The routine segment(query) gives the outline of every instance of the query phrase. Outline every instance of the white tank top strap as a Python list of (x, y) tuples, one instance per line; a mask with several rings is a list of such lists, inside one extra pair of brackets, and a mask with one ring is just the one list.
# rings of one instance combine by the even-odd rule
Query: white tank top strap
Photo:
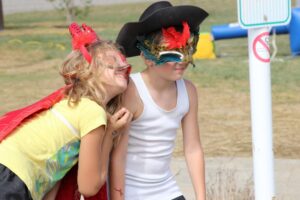
[(179, 79), (181, 80), (177, 80), (176, 82), (178, 94), (177, 93), (178, 97), (177, 108), (183, 112), (185, 115), (188, 112), (189, 108), (189, 98), (185, 83), (184, 79)]
[(78, 137), (80, 137), (80, 133), (79, 132), (65, 117), (59, 112), (54, 108), (52, 108), (54, 107), (50, 108), (50, 112), (58, 119), (64, 124), (65, 124), (72, 133), (73, 134)]
[(143, 102), (147, 102), (152, 101), (152, 97), (151, 97), (147, 88), (142, 78), (142, 76), (140, 72), (139, 73), (131, 74), (130, 76), (134, 83), (136, 87), (140, 97), (141, 98)]

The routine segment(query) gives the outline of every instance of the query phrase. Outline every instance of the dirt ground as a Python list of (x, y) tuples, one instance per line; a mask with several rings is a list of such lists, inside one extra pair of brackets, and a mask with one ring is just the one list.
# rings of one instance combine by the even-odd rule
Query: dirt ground
[[(233, 91), (226, 88), (222, 90), (213, 88), (198, 88), (199, 96), (199, 122), (202, 145), (206, 156), (251, 156), (252, 152), (250, 105), (250, 97), (248, 93)], [(273, 94), (273, 149), (276, 158), (289, 158), (300, 159), (300, 147), (299, 143), (300, 139), (300, 99), (299, 95), (290, 97), (290, 94), (281, 93), (279, 94)], [(175, 155), (182, 155), (182, 134), (179, 132), (176, 144)], [(285, 99), (294, 98), (294, 103), (286, 103)]]

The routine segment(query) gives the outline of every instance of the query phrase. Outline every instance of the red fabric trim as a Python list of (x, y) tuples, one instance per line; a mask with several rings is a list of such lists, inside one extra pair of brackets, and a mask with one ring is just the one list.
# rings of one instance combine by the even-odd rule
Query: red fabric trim
[[(59, 190), (56, 197), (56, 200), (79, 200), (80, 198), (80, 194), (78, 190), (77, 177), (78, 165), (75, 165), (67, 174), (63, 179), (60, 186)], [(88, 200), (106, 200), (108, 199), (107, 196), (106, 184), (104, 184), (100, 190), (95, 196), (90, 197), (86, 197), (83, 199)]]

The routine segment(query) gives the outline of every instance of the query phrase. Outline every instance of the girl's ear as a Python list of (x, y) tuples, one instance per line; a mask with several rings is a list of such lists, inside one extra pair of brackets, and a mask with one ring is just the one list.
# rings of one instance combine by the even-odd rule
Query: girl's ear
[(140, 55), (144, 62), (147, 67), (152, 67), (156, 64), (154, 62), (148, 59), (146, 59), (143, 52), (142, 51)]

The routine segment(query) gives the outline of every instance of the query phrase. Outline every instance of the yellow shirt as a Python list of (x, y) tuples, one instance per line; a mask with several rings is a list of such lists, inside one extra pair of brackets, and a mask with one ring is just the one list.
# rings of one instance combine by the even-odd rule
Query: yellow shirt
[[(19, 126), (13, 133), (0, 143), (0, 163), (6, 166), (18, 176), (27, 186), (33, 199), (41, 199), (51, 188), (58, 181), (77, 163), (81, 138), (94, 129), (102, 125), (106, 125), (106, 114), (103, 108), (93, 101), (83, 97), (76, 107), (68, 107), (68, 101), (64, 99), (53, 106), (53, 110), (48, 110), (37, 114), (34, 118), (30, 119)], [(67, 126), (53, 111), (63, 116), (73, 128), (77, 130), (78, 135)]]

